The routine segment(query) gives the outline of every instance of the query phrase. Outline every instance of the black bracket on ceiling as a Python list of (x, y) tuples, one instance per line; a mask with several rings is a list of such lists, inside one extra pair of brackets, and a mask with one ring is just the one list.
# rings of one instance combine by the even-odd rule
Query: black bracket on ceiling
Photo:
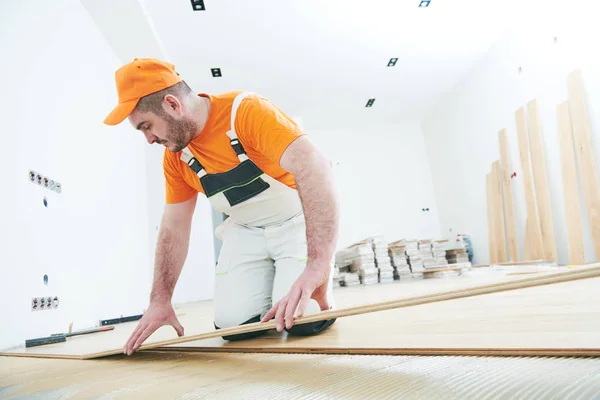
[(387, 66), (390, 67), (395, 66), (398, 60), (398, 58), (391, 58), (389, 61)]
[(375, 98), (371, 98), (373, 99), (369, 99), (366, 105), (366, 107), (372, 107), (375, 100)]
[(221, 69), (219, 68), (211, 68), (211, 72), (213, 77), (222, 77)]
[(204, 0), (191, 0), (193, 11), (205, 11), (205, 7)]
[(419, 6), (420, 7), (428, 7), (431, 1), (432, 0), (421, 0)]

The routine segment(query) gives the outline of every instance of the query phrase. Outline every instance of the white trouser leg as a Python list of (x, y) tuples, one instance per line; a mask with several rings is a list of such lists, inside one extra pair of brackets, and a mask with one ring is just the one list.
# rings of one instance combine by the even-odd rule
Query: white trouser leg
[(249, 228), (233, 223), (225, 224), (222, 233), (223, 243), (216, 268), (214, 304), (215, 308), (215, 324), (220, 328), (226, 328), (239, 325), (257, 316), (262, 317), (271, 308), (271, 298), (275, 269), (274, 264), (267, 251), (264, 230), (257, 228)]
[[(305, 270), (307, 261), (307, 251), (306, 228), (305, 219), (303, 214), (302, 214), (281, 225), (266, 228), (265, 233), (267, 240), (267, 248), (275, 264), (275, 278), (273, 286), (273, 304), (289, 293), (292, 286), (298, 278)], [(331, 270), (328, 285), (328, 297), (331, 308), (335, 308), (333, 293), (333, 261), (330, 265)], [(309, 304), (304, 313), (305, 315), (313, 313), (320, 312), (320, 308), (315, 300), (311, 299)]]

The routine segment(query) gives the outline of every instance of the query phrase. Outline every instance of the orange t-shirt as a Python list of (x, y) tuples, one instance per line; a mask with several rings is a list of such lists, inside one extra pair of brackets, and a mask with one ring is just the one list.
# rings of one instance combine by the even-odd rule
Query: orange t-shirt
[[(265, 173), (296, 190), (295, 180), (292, 174), (280, 167), (279, 162), (283, 153), (294, 140), (304, 134), (295, 122), (267, 99), (257, 94), (251, 94), (243, 100), (237, 110), (235, 125), (235, 131), (248, 157)], [(229, 171), (240, 163), (227, 135), (231, 122), (231, 109), (234, 99), (242, 91), (236, 91), (218, 95), (198, 94), (210, 98), (210, 113), (205, 126), (200, 134), (187, 147), (209, 174)], [(186, 201), (199, 192), (204, 193), (198, 177), (185, 162), (180, 159), (181, 152), (174, 153), (165, 148), (163, 166), (166, 182), (166, 203), (171, 204)]]

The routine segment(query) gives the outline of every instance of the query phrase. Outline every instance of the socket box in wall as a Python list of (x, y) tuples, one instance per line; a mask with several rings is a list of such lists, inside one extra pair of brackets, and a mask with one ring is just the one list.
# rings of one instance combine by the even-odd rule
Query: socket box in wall
[(42, 297), (36, 297), (32, 298), (31, 307), (31, 311), (38, 311), (54, 309), (59, 306), (59, 298), (56, 296), (46, 296)]
[(28, 175), (29, 181), (33, 183), (57, 193), (61, 193), (62, 189), (62, 185), (58, 182), (56, 182), (48, 177), (45, 176), (35, 171), (30, 170)]

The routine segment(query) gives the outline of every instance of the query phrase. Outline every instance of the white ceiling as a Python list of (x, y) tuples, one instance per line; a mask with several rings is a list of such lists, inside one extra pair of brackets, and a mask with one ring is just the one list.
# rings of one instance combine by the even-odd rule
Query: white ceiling
[[(161, 57), (173, 62), (186, 81), (198, 92), (216, 93), (240, 89), (255, 91), (267, 96), (290, 115), (302, 118), (304, 126), (313, 129), (326, 129), (359, 125), (392, 123), (409, 118), (419, 118), (471, 68), (508, 26), (506, 17), (511, 15), (510, 1), (462, 0), (432, 0), (428, 8), (418, 8), (420, 0), (265, 0), (255, 1), (233, 0), (205, 0), (206, 11), (193, 11), (190, 0), (80, 0), (124, 63), (135, 57)], [(213, 67), (220, 67), (224, 76), (214, 79), (210, 73)], [(368, 98), (376, 98), (373, 108), (364, 108)], [(395, 67), (386, 67), (390, 58), (399, 58)]]

